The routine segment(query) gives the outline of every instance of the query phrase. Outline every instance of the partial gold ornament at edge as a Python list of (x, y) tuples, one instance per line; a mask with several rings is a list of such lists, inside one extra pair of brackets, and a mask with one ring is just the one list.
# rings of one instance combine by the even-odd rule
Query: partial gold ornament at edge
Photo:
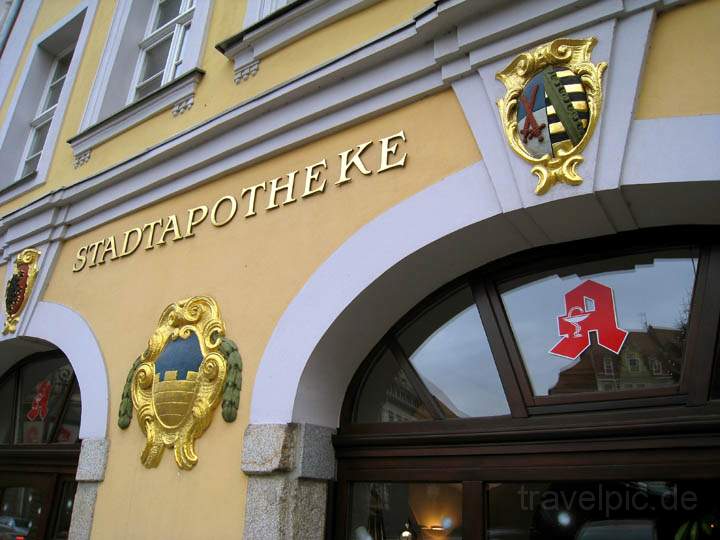
[[(132, 383), (132, 401), (138, 415), (138, 421), (147, 439), (141, 458), (142, 463), (148, 468), (156, 467), (160, 462), (165, 447), (174, 448), (175, 461), (180, 469), (191, 470), (198, 460), (193, 443), (210, 425), (214, 411), (220, 403), (227, 370), (226, 361), (220, 351), (221, 340), (225, 335), (225, 329), (217, 304), (212, 298), (201, 296), (186, 299), (170, 305), (164, 311), (135, 372)], [(165, 426), (158, 416), (153, 402), (152, 389), (155, 372), (154, 363), (170, 339), (189, 338), (191, 332), (197, 335), (203, 357), (199, 370), (194, 400), (184, 420), (175, 427)]]
[[(584, 159), (581, 153), (588, 143), (597, 124), (602, 105), (602, 75), (607, 66), (606, 61), (595, 65), (590, 62), (591, 53), (597, 42), (595, 37), (584, 39), (557, 39), (518, 56), (502, 71), (495, 75), (506, 87), (508, 92), (498, 102), (503, 129), (513, 150), (524, 159), (533, 165), (531, 172), (538, 176), (538, 183), (535, 190), (537, 195), (545, 194), (555, 183), (562, 182), (572, 185), (579, 185), (583, 179), (577, 172), (576, 168)], [(535, 74), (548, 66), (566, 66), (580, 78), (587, 96), (590, 117), (586, 131), (578, 144), (566, 150), (560, 149), (556, 158), (547, 154), (539, 158), (532, 156), (522, 146), (517, 128), (518, 122), (517, 118), (518, 100), (525, 86)]]
[(21, 304), (15, 313), (10, 314), (7, 309), (7, 288), (9, 282), (6, 284), (5, 307), (6, 318), (3, 330), (3, 335), (15, 332), (22, 313), (32, 292), (37, 275), (39, 270), (38, 263), (41, 253), (38, 249), (28, 248), (18, 254), (15, 260), (13, 276), (18, 275), (20, 265), (24, 264), (28, 264), (28, 278), (23, 300)]

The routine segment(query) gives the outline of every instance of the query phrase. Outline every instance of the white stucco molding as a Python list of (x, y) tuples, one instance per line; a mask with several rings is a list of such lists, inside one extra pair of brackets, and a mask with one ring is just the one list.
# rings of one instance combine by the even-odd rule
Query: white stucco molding
[(20, 60), (23, 49), (28, 40), (42, 0), (25, 0), (22, 5), (15, 21), (8, 39), (0, 57), (0, 103), (4, 102), (8, 90)]
[(31, 319), (23, 335), (44, 340), (58, 347), (67, 357), (74, 370), (80, 388), (82, 404), (81, 422), (79, 435), (81, 439), (103, 439), (106, 435), (108, 418), (109, 396), (107, 375), (103, 356), (95, 336), (86, 321), (77, 313), (69, 308), (59, 304), (43, 301), (38, 303)]
[(92, 125), (68, 140), (77, 161), (82, 161), (84, 155), (89, 156), (92, 149), (107, 141), (156, 114), (164, 110), (173, 109), (172, 115), (176, 116), (192, 106), (197, 88), (204, 75), (204, 70), (194, 69), (187, 72), (155, 91), (139, 100), (124, 107), (110, 116)]
[[(644, 0), (602, 0), (589, 4), (576, 0), (536, 0), (514, 3), (512, 7), (499, 0), (450, 0), (434, 4), (406, 24), (361, 46), (169, 139), (85, 180), (42, 197), (0, 220), (0, 237), (37, 215), (59, 207), (67, 208), (65, 239), (77, 235), (167, 197), (295, 147), (445, 88), (534, 43), (571, 32), (582, 32), (594, 25), (610, 28), (614, 21), (618, 29), (637, 12), (659, 9), (668, 2)], [(531, 243), (543, 243), (547, 234), (535, 226), (529, 214), (507, 214)], [(504, 189), (498, 180), (497, 188), (504, 210), (530, 203), (520, 192)], [(491, 107), (486, 107), (485, 116), (493, 113), (496, 88), (482, 85)], [(483, 95), (474, 96), (470, 87), (468, 101), (483, 99)], [(495, 145), (505, 153), (501, 138), (495, 137)], [(100, 85), (101, 71), (94, 85)], [(488, 158), (488, 167), (495, 167)]]
[(234, 63), (235, 82), (238, 83), (257, 73), (261, 59), (301, 38), (353, 13), (367, 8), (380, 0), (311, 0), (298, 6), (286, 5), (261, 21), (263, 0), (248, 0), (243, 31), (217, 44), (216, 48)]

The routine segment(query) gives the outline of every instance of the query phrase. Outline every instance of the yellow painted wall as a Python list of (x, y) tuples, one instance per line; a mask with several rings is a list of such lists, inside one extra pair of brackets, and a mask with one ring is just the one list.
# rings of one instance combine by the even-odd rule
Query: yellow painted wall
[[(262, 60), (258, 74), (237, 86), (233, 80), (233, 62), (213, 48), (215, 44), (241, 30), (245, 12), (246, 0), (219, 1), (212, 4), (206, 44), (200, 67), (207, 72), (198, 88), (193, 108), (174, 118), (168, 109), (92, 150), (91, 160), (79, 169), (74, 168), (71, 148), (65, 141), (77, 133), (102, 53), (115, 9), (115, 0), (100, 0), (91, 35), (75, 82), (70, 104), (66, 112), (46, 184), (1, 206), (0, 216), (20, 207), (48, 192), (74, 183), (106, 169), (214, 116), (344, 53), (412, 18), (414, 14), (430, 4), (432, 0), (385, 0), (306, 36)], [(22, 66), (34, 39), (77, 5), (77, 0), (44, 0), (23, 59)], [(4, 112), (12, 96), (10, 91), (0, 115)], [(21, 70), (17, 69), (16, 80)]]
[(659, 15), (652, 36), (636, 111), (636, 118), (641, 119), (712, 114), (720, 114), (720, 0), (698, 0), (687, 5), (676, 8)]
[[(243, 433), (248, 422), (251, 393), (258, 364), (272, 332), (283, 311), (320, 264), (356, 230), (388, 208), (438, 180), (479, 160), (480, 154), (454, 94), (448, 90), (228, 176), (101, 227), (66, 243), (60, 253), (44, 299), (69, 306), (85, 318), (100, 343), (107, 365), (110, 386), (109, 459), (105, 480), (100, 487), (93, 529), (93, 539), (171, 539), (223, 538), (243, 528), (246, 480), (240, 469)], [(221, 306), (229, 335), (237, 341), (244, 361), (244, 382), (238, 421), (227, 425), (217, 412), (207, 433), (197, 443), (199, 463), (191, 472), (179, 472), (170, 453), (166, 452), (159, 469), (145, 470), (138, 460), (144, 440), (136, 423), (123, 432), (116, 425), (120, 394), (130, 365), (144, 347), (164, 307), (174, 301), (200, 293), (214, 296)], [(326, 192), (247, 219), (239, 215), (228, 225), (218, 229), (206, 222), (196, 229), (196, 236), (75, 273), (71, 271), (79, 246), (200, 204), (211, 204), (225, 194), (239, 195), (242, 188), (328, 158), (327, 179), (338, 178), (338, 153), (361, 143), (395, 133), (404, 128), (408, 141), (400, 148), (408, 153), (406, 166), (366, 177), (354, 171), (351, 181), (341, 186), (328, 185)], [(375, 142), (362, 157), (372, 170), (378, 169), (379, 145)]]

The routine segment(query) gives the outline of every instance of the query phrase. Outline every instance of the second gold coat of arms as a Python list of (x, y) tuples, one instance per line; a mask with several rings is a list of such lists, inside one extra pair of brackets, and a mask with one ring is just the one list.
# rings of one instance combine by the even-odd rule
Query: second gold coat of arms
[(138, 422), (146, 437), (146, 443), (140, 459), (147, 468), (155, 467), (160, 463), (165, 447), (173, 448), (176, 462), (181, 469), (191, 469), (198, 462), (194, 443), (210, 425), (216, 408), (222, 403), (222, 417), (229, 423), (236, 419), (240, 395), (242, 366), (237, 346), (225, 336), (225, 327), (216, 301), (205, 295), (182, 300), (172, 304), (165, 309), (144, 353), (135, 361), (128, 375), (121, 401), (118, 423), (120, 428), (125, 429), (130, 425), (134, 408), (138, 416)]
[(598, 41), (594, 38), (582, 39), (557, 39), (518, 56), (496, 77), (506, 86), (507, 92), (498, 102), (503, 129), (513, 150), (532, 165), (531, 172), (538, 176), (538, 182), (535, 191), (538, 195), (544, 194), (557, 182), (573, 185), (581, 184), (582, 179), (575, 169), (584, 160), (581, 154), (589, 141), (597, 124), (602, 105), (602, 75), (607, 66), (605, 62), (593, 64), (590, 60), (592, 50)]

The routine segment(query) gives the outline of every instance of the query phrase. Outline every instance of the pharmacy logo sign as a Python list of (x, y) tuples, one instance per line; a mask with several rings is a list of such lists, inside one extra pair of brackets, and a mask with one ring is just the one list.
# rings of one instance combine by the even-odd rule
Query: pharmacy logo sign
[(561, 340), (549, 351), (551, 354), (575, 360), (591, 345), (590, 333), (595, 331), (598, 344), (616, 354), (620, 352), (629, 332), (618, 327), (613, 291), (610, 287), (591, 280), (587, 280), (565, 294), (565, 314), (558, 317), (558, 329)]

